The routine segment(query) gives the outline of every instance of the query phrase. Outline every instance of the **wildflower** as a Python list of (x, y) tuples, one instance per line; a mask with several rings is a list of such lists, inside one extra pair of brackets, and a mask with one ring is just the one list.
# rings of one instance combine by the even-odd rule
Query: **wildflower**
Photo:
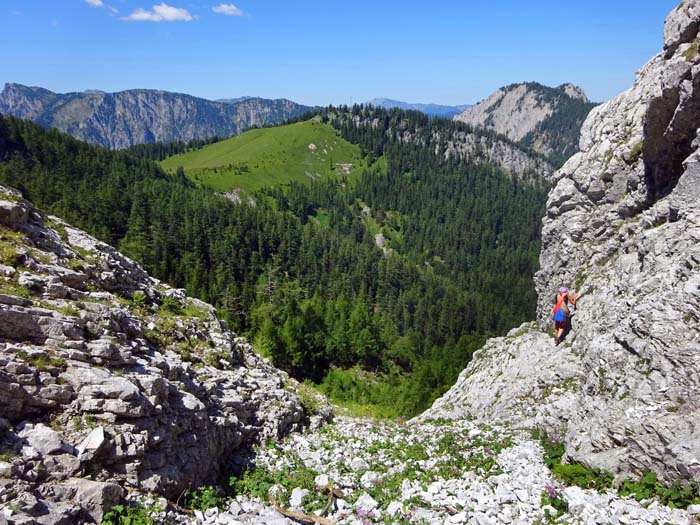
[(559, 497), (559, 492), (556, 487), (549, 484), (548, 483), (545, 487), (547, 494), (550, 499), (555, 499)]

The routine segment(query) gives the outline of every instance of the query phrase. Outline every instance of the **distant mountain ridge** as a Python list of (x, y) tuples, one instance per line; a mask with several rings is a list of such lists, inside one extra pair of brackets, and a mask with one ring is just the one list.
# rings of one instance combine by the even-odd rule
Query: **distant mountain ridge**
[(578, 151), (578, 141), (582, 124), (589, 112), (596, 104), (589, 101), (583, 90), (579, 87), (569, 83), (553, 88), (534, 82), (512, 84), (501, 88), (487, 98), (453, 118), (471, 125), (494, 130), (523, 145), (532, 148), (548, 157), (555, 165), (560, 166), (572, 155)]
[(158, 90), (137, 89), (111, 93), (105, 93), (92, 90), (79, 93), (58, 94), (40, 87), (31, 87), (8, 82), (0, 95), (0, 113), (28, 119), (47, 127), (56, 128), (86, 142), (97, 144), (113, 149), (119, 149), (142, 143), (184, 141), (215, 136), (226, 137), (237, 134), (251, 127), (275, 124), (300, 115), (313, 108), (285, 99), (272, 100), (253, 97), (246, 97), (224, 101), (212, 101), (182, 94)]
[(422, 112), (430, 116), (438, 116), (447, 118), (451, 118), (461, 113), (472, 105), (467, 104), (454, 106), (428, 103), (412, 103), (386, 98), (374, 98), (366, 103), (373, 106), (388, 109), (397, 108), (405, 110), (414, 110)]

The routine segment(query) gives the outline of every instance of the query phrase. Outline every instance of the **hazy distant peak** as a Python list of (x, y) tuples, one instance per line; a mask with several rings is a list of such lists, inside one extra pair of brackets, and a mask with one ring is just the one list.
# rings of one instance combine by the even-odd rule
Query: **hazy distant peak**
[(241, 96), (241, 97), (226, 99), (217, 99), (214, 101), (222, 103), (233, 104), (255, 98), (256, 97), (248, 96)]
[(413, 110), (420, 111), (430, 116), (438, 116), (448, 118), (452, 118), (471, 106), (467, 104), (454, 106), (429, 103), (411, 103), (388, 98), (383, 98), (374, 98), (366, 103), (376, 107), (381, 107), (386, 109), (397, 108), (405, 110)]

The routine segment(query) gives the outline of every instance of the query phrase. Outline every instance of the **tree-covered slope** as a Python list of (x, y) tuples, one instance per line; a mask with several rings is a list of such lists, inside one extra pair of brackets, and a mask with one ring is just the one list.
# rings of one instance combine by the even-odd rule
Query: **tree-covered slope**
[[(66, 136), (14, 118), (0, 118), (0, 181), (17, 188), (41, 207), (87, 229), (145, 265), (154, 275), (216, 305), (237, 331), (247, 333), (261, 350), (296, 377), (314, 379), (339, 399), (380, 403), (388, 414), (415, 414), (449, 386), (486, 335), (501, 333), (534, 315), (535, 296), (530, 278), (537, 267), (539, 221), (545, 196), (545, 183), (517, 178), (487, 164), (437, 154), (419, 143), (395, 141), (391, 134), (376, 132), (374, 147), (340, 129), (370, 159), (381, 149), (381, 168), (363, 171), (353, 182), (343, 177), (267, 189), (254, 194), (256, 205), (237, 205), (181, 175), (167, 175), (155, 162), (81, 143)], [(376, 229), (392, 233), (389, 247), (377, 247)]]
[(505, 135), (492, 130), (456, 121), (430, 117), (420, 112), (378, 108), (357, 105), (352, 107), (329, 108), (321, 113), (322, 121), (327, 121), (339, 130), (345, 139), (358, 144), (374, 158), (381, 156), (385, 145), (401, 144), (421, 152), (422, 156), (434, 158), (431, 162), (483, 164), (494, 167), (514, 177), (539, 181), (550, 177), (554, 170), (547, 158), (530, 147), (516, 142)]

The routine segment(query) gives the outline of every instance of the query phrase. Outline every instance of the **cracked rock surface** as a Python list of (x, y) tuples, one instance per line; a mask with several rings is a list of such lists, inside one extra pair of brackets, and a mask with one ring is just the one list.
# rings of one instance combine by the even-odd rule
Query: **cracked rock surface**
[(129, 490), (159, 494), (174, 500), (189, 486), (212, 481), (242, 451), (261, 439), (282, 437), (288, 432), (331, 416), (327, 405), (312, 419), (302, 406), (295, 382), (258, 356), (217, 318), (214, 308), (148, 276), (144, 270), (112, 248), (53, 217), (45, 217), (12, 189), (0, 187), (0, 444), (0, 514), (17, 524), (94, 523)]
[(687, 479), (700, 480), (700, 274), (700, 58), (697, 41), (700, 19), (700, 1), (683, 1), (666, 19), (663, 50), (639, 71), (632, 88), (592, 111), (581, 130), (580, 151), (557, 172), (543, 224), (540, 270), (535, 277), (540, 328), (551, 327), (551, 310), (556, 291), (562, 285), (579, 291), (581, 296), (572, 320), (572, 330), (563, 344), (555, 348), (551, 339), (527, 325), (503, 338), (490, 341), (463, 373), (458, 382), (427, 414), (457, 417), (468, 414), (487, 419), (504, 419), (523, 426), (534, 424), (555, 432), (566, 442), (568, 459), (614, 472), (618, 480), (653, 470), (664, 480)]

